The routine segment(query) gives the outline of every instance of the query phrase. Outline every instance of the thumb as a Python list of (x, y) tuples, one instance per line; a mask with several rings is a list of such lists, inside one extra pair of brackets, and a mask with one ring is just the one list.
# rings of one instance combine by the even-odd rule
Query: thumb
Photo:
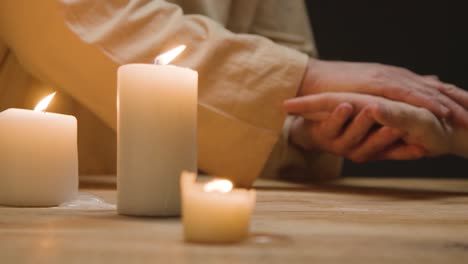
[(404, 131), (408, 131), (411, 127), (414, 121), (411, 117), (411, 114), (404, 110), (404, 108), (397, 103), (393, 103), (392, 107), (386, 104), (372, 104), (370, 107), (370, 113), (373, 118), (379, 123), (383, 126), (386, 126), (399, 129)]

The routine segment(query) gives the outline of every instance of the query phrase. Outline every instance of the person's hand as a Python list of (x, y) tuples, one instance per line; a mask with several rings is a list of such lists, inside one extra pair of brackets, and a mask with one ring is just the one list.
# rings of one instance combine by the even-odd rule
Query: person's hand
[(297, 96), (313, 94), (319, 94), (325, 92), (342, 92), (359, 93), (379, 96), (398, 101), (405, 102), (412, 105), (426, 108), (440, 118), (451, 116), (455, 123), (464, 125), (468, 128), (468, 112), (466, 108), (459, 104), (456, 98), (450, 93), (444, 91), (460, 89), (444, 83), (433, 76), (420, 76), (406, 69), (398, 67), (374, 63), (361, 63), (345, 62), (323, 61), (311, 58)]
[[(422, 112), (416, 116), (410, 113), (410, 107), (391, 107), (388, 105), (381, 105), (378, 107), (374, 106), (370, 107), (372, 115), (376, 121), (383, 125), (393, 127), (397, 127), (406, 131), (405, 141), (421, 145), (426, 149), (429, 156), (435, 156), (443, 154), (454, 154), (463, 157), (468, 158), (468, 128), (461, 124), (457, 124), (455, 120), (443, 119), (439, 120), (431, 113), (425, 109), (418, 109)], [(448, 88), (445, 92), (457, 99), (458, 102), (465, 107), (468, 107), (468, 92), (458, 89), (454, 89)]]
[(354, 113), (352, 104), (347, 103), (341, 103), (330, 113), (324, 112), (315, 116), (309, 120), (299, 116), (295, 118), (290, 129), (290, 141), (301, 148), (308, 150), (319, 150), (332, 153), (352, 160), (356, 162), (363, 162), (376, 159), (418, 159), (424, 155), (424, 150), (418, 146), (408, 145), (396, 147), (398, 141), (404, 135), (400, 130), (387, 127), (373, 128), (376, 123), (374, 119), (371, 115), (371, 107), (365, 107), (353, 118)]
[[(285, 102), (284, 107), (289, 113), (301, 115), (303, 118), (311, 120), (323, 120), (329, 118), (336, 107), (344, 102), (350, 103), (358, 112), (367, 111), (374, 120), (385, 128), (393, 128), (403, 132), (402, 139), (405, 144), (393, 146), (380, 153), (378, 159), (407, 159), (403, 156), (406, 155), (405, 149), (409, 146), (417, 146), (424, 150), (426, 156), (436, 156), (450, 153), (466, 157), (468, 157), (468, 143), (466, 143), (468, 138), (468, 129), (448, 123), (445, 119), (440, 120), (426, 109), (417, 107), (403, 103), (389, 100), (379, 97), (349, 93), (324, 93), (319, 95), (312, 95), (293, 99)], [(463, 102), (468, 102), (468, 97), (464, 97)], [(364, 145), (369, 138), (364, 140)]]
[(461, 120), (461, 118), (456, 118), (461, 115), (466, 115), (466, 111), (468, 108), (468, 92), (456, 86), (451, 84), (441, 83), (436, 76), (432, 77), (427, 77), (428, 81), (432, 81), (438, 88), (442, 93), (449, 97), (454, 101), (458, 103), (462, 108), (462, 109), (457, 108), (452, 110), (454, 113), (450, 119), (455, 126), (468, 129), (468, 125)]

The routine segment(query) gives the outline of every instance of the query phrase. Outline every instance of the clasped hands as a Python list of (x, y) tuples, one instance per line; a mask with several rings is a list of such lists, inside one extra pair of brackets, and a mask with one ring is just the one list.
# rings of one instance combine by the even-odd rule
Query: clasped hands
[(285, 101), (284, 107), (287, 112), (296, 116), (290, 128), (290, 141), (301, 148), (309, 150), (319, 150), (343, 156), (356, 162), (385, 159), (396, 160), (417, 159), (426, 156), (436, 156), (446, 154), (454, 154), (468, 158), (468, 92), (444, 82), (433, 76), (421, 76), (403, 68), (373, 63), (330, 62), (310, 59), (303, 81), (299, 90), (298, 97)]

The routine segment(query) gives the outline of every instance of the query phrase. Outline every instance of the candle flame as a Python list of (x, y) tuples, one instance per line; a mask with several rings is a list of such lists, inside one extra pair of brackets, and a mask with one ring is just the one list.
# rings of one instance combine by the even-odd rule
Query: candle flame
[(161, 54), (155, 58), (154, 63), (160, 65), (166, 65), (168, 64), (185, 50), (186, 46), (187, 45), (181, 45), (177, 47), (162, 54)]
[(39, 112), (44, 112), (50, 103), (54, 96), (55, 96), (56, 92), (54, 92), (43, 99), (37, 104), (34, 110), (34, 111)]
[(205, 184), (204, 187), (204, 191), (207, 192), (219, 192), (226, 193), (231, 191), (233, 187), (233, 185), (231, 181), (224, 179), (216, 179), (212, 181)]

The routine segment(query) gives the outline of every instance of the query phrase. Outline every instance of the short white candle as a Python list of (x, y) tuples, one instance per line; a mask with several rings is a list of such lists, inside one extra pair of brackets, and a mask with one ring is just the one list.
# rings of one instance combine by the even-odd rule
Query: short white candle
[[(180, 173), (184, 170), (197, 171), (196, 127), (197, 117), (197, 87), (198, 75), (195, 71), (185, 68), (168, 65), (142, 64), (127, 64), (118, 68), (118, 147), (117, 182), (117, 207), (118, 213), (126, 215), (155, 216), (180, 216), (180, 192), (179, 179)], [(170, 52), (158, 57), (160, 61), (168, 62), (165, 55), (175, 57)]]
[[(74, 198), (78, 190), (78, 166), (77, 143), (77, 121), (73, 116), (22, 109), (8, 109), (0, 113), (0, 204), (11, 206), (54, 206)], [(52, 95), (45, 99), (51, 99)]]
[(251, 214), (254, 208), (256, 199), (256, 194), (254, 190), (238, 189), (232, 189), (232, 183), (226, 180), (216, 180), (206, 183), (196, 183), (196, 173), (183, 172), (181, 176), (182, 200), (182, 214), (185, 240), (190, 242), (209, 243), (230, 243), (239, 242), (247, 238), (249, 233), (249, 227)]

